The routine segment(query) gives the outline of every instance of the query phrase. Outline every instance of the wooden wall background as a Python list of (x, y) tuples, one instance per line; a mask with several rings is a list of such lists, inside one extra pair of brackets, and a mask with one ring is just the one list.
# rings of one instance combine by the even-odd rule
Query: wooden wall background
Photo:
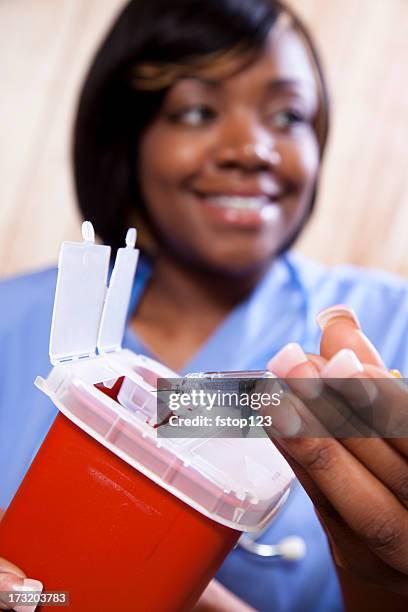
[[(303, 16), (316, 36), (323, 55), (331, 86), (334, 118), (330, 147), (326, 160), (317, 213), (297, 246), (301, 251), (326, 263), (351, 262), (366, 266), (377, 266), (408, 276), (407, 238), (408, 210), (408, 0), (289, 0)], [(97, 41), (124, 0), (0, 0), (0, 277), (34, 269), (55, 262), (61, 239), (78, 239), (80, 233), (69, 169), (69, 136), (74, 104), (82, 76)]]

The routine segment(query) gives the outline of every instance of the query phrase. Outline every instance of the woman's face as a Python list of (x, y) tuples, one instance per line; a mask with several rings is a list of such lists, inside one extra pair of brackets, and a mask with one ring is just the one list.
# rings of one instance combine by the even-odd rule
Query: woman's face
[(256, 61), (238, 73), (221, 79), (215, 69), (203, 71), (193, 77), (180, 79), (169, 89), (159, 112), (142, 137), (139, 152), (139, 180), (148, 211), (165, 247), (191, 263), (222, 272), (239, 274), (263, 267), (294, 234), (303, 222), (309, 207), (319, 165), (319, 149), (313, 125), (318, 108), (317, 85), (308, 55), (300, 38), (292, 29), (279, 32), (272, 31), (262, 53)]

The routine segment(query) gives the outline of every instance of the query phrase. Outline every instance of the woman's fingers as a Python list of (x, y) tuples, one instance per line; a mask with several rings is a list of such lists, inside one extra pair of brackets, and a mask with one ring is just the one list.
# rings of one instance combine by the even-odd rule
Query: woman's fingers
[(350, 438), (342, 440), (342, 444), (373, 474), (388, 488), (389, 488), (403, 505), (408, 509), (408, 464), (405, 458), (394, 448), (381, 438)]
[(395, 378), (388, 372), (382, 368), (368, 364), (362, 364), (355, 354), (348, 349), (342, 349), (321, 369), (320, 374), (326, 385), (336, 390), (338, 394), (365, 423), (368, 428), (368, 435), (387, 438), (388, 442), (408, 457), (408, 388), (402, 379)]
[[(404, 477), (406, 472), (405, 459), (399, 455), (382, 440), (345, 440), (343, 445), (326, 433), (326, 437), (315, 437), (277, 438), (277, 444), (282, 447), (293, 468), (318, 507), (335, 509), (327, 514), (338, 514), (355, 534), (376, 554), (395, 568), (408, 574), (408, 515), (405, 505)], [(273, 372), (284, 377), (292, 385), (292, 376), (307, 376), (311, 367), (319, 369), (320, 363), (306, 363), (300, 350), (293, 348), (281, 351), (268, 365)], [(268, 432), (271, 437), (286, 436), (287, 432), (280, 429), (280, 421), (273, 423), (274, 428)], [(304, 415), (309, 412), (303, 402), (297, 397), (296, 411), (304, 421)], [(339, 374), (330, 362), (320, 368), (321, 376), (325, 371), (332, 375)], [(293, 435), (302, 435), (303, 428)], [(376, 454), (374, 460), (370, 455), (374, 450)], [(340, 374), (346, 376), (344, 367)]]
[(397, 449), (401, 453), (408, 458), (408, 388), (404, 379), (396, 378), (387, 372), (382, 371), (382, 377), (375, 366), (365, 365), (365, 372), (370, 378), (374, 380), (378, 391), (376, 400), (374, 404), (374, 410), (376, 421), (379, 425), (387, 442)]
[[(351, 351), (343, 349), (328, 362), (321, 359), (310, 363), (310, 356), (306, 356), (297, 345), (291, 345), (278, 353), (268, 364), (285, 377), (291, 390), (282, 396), (281, 403), (272, 416), (275, 435), (325, 437), (333, 436), (341, 439), (343, 445), (392, 491), (404, 506), (408, 506), (408, 465), (404, 456), (408, 440), (395, 437), (388, 442), (380, 438), (386, 432), (403, 432), (403, 426), (408, 427), (408, 390), (403, 383), (378, 366), (363, 365)], [(308, 375), (308, 368), (320, 369), (320, 374), (326, 385), (319, 397), (313, 400), (304, 397), (298, 383), (305, 382), (292, 377), (296, 375)], [(346, 378), (349, 374), (359, 378)], [(304, 363), (304, 359), (309, 359), (309, 364)]]
[(3, 573), (9, 573), (14, 574), (19, 577), (21, 578), (25, 578), (26, 576), (24, 572), (18, 567), (14, 564), (7, 560), (3, 558), (0, 558), (0, 574)]
[(9, 593), (23, 586), (23, 582), (25, 578), (24, 572), (14, 564), (0, 557), (0, 610), (12, 610), (13, 606), (10, 601), (8, 594)]
[[(330, 504), (363, 542), (374, 552), (393, 567), (408, 574), (408, 514), (406, 510), (388, 489), (339, 442), (331, 438), (280, 438), (278, 443), (294, 461), (290, 461), (294, 470), (297, 463), (307, 473)], [(321, 504), (322, 500), (315, 500)]]
[(197, 603), (193, 609), (193, 612), (255, 612), (255, 609), (235, 595), (215, 579), (213, 579), (209, 584)]
[(279, 444), (280, 440), (273, 439), (276, 445), (291, 465), (297, 477), (313, 502), (318, 517), (327, 535), (332, 554), (337, 566), (366, 580), (377, 583), (381, 589), (383, 583), (390, 589), (405, 596), (408, 594), (408, 587), (406, 574), (402, 573), (384, 562), (376, 553), (369, 549), (366, 545), (344, 520), (333, 505), (322, 492), (311, 477), (290, 455), (284, 447)]
[(374, 346), (361, 330), (359, 322), (353, 310), (343, 305), (338, 305), (321, 311), (317, 316), (317, 322), (322, 330), (322, 336), (320, 346), (320, 352), (323, 357), (328, 360), (334, 356), (339, 351), (344, 348), (353, 350), (360, 360), (366, 363), (380, 366), (384, 366), (383, 360)]
[[(407, 388), (403, 381), (393, 382), (389, 380), (394, 377), (384, 368), (384, 364), (377, 351), (368, 338), (362, 333), (358, 319), (352, 310), (344, 306), (335, 306), (319, 313), (317, 320), (323, 332), (321, 343), (321, 353), (323, 357), (329, 360), (343, 349), (351, 349), (360, 361), (364, 363), (365, 372), (369, 375), (362, 377), (376, 379), (370, 384), (367, 380), (363, 383), (356, 382), (347, 384), (347, 390), (356, 394), (358, 389), (369, 396), (374, 394), (376, 399), (374, 410), (370, 415), (371, 403), (367, 406), (360, 406), (360, 416), (364, 418), (364, 412), (368, 413), (368, 418), (374, 418), (378, 434), (384, 436), (391, 445), (406, 456), (408, 456), (408, 426), (408, 404), (406, 400)], [(355, 373), (357, 377), (362, 378), (361, 374)]]
[(24, 572), (17, 566), (6, 559), (0, 558), (0, 610), (14, 610), (17, 612), (32, 612), (36, 606), (19, 606), (11, 603), (10, 598), (10, 594), (21, 591), (28, 592), (42, 592), (43, 586), (40, 581), (27, 578)]
[[(360, 401), (359, 412), (361, 418), (368, 417), (378, 434), (386, 438), (389, 444), (408, 457), (408, 413), (407, 388), (403, 381), (396, 379), (384, 368), (384, 364), (376, 349), (365, 335), (361, 331), (359, 322), (354, 312), (345, 306), (335, 306), (319, 313), (317, 320), (323, 332), (321, 343), (321, 355), (330, 361), (344, 349), (353, 351), (359, 361), (364, 363), (364, 369), (368, 376), (363, 376), (358, 371), (354, 372), (355, 377), (374, 379), (371, 383), (367, 380), (363, 382), (348, 382), (343, 392), (354, 395), (355, 407), (358, 393), (373, 400), (364, 406)], [(343, 370), (343, 374), (336, 375), (345, 378), (353, 375)], [(326, 371), (326, 380), (335, 374)]]
[[(319, 375), (319, 369), (325, 368), (327, 361), (318, 356), (306, 355), (299, 345), (293, 343), (286, 346), (269, 361), (268, 368), (285, 382), (285, 388), (281, 398), (280, 406), (273, 411), (272, 419), (278, 420), (281, 427), (286, 422), (286, 435), (310, 436), (329, 436), (342, 437), (363, 435), (369, 431), (362, 421), (338, 395), (331, 388), (324, 386), (324, 382)], [(300, 421), (295, 428), (295, 422)]]

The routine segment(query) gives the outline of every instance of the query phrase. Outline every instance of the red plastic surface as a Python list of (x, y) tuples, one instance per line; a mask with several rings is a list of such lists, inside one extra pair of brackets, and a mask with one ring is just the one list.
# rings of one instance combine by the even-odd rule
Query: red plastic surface
[(0, 555), (20, 566), (28, 576), (42, 580), (45, 590), (69, 591), (70, 601), (68, 608), (48, 606), (44, 610), (68, 610), (73, 612), (150, 611), (166, 612), (190, 610), (241, 533), (215, 522), (196, 511), (151, 481), (101, 445), (77, 427), (63, 415), (59, 414), (37, 454), (24, 480), (0, 523)]

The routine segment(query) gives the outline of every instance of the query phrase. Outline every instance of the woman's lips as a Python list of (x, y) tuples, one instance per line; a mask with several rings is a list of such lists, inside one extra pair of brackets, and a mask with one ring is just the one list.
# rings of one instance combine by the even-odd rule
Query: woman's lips
[(212, 204), (213, 205), (228, 209), (232, 209), (241, 211), (244, 210), (249, 211), (247, 210), (257, 211), (270, 202), (270, 201), (265, 195), (259, 196), (225, 195), (212, 195), (210, 196), (204, 196), (202, 199)]
[(243, 195), (211, 194), (205, 195), (199, 194), (197, 198), (208, 214), (214, 219), (225, 224), (243, 227), (252, 227), (256, 228), (262, 226), (265, 222), (273, 220), (280, 213), (278, 202), (265, 194), (259, 195)]

